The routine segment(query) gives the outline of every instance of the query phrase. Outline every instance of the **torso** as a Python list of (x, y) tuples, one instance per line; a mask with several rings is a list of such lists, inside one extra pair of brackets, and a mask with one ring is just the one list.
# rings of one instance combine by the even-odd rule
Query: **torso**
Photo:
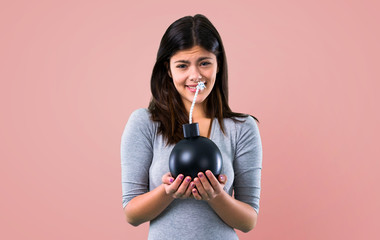
[[(129, 127), (126, 128), (126, 139), (122, 143), (122, 151), (126, 157), (122, 158), (123, 174), (123, 199), (130, 199), (138, 194), (143, 194), (146, 188), (151, 191), (162, 184), (162, 176), (169, 171), (169, 157), (175, 144), (168, 145), (162, 135), (158, 133), (159, 123), (152, 121), (147, 109), (139, 109), (128, 122)], [(258, 190), (260, 185), (260, 179), (255, 177), (258, 170), (250, 171), (246, 169), (261, 169), (261, 158), (257, 158), (258, 154), (253, 154), (249, 149), (261, 150), (259, 135), (254, 125), (253, 119), (247, 118), (247, 121), (241, 123), (228, 119), (223, 119), (225, 135), (221, 130), (218, 120), (214, 117), (210, 138), (218, 147), (221, 152), (223, 161), (221, 172), (227, 176), (227, 182), (223, 189), (231, 196), (234, 191), (239, 190), (242, 196), (250, 196), (251, 202), (259, 199)], [(200, 201), (191, 199), (176, 199), (158, 216), (150, 222), (149, 235), (148, 239), (238, 239), (234, 229), (226, 224), (205, 201)], [(207, 136), (210, 128), (210, 119), (204, 118), (195, 118), (193, 122), (199, 122), (201, 136)], [(247, 145), (245, 141), (245, 136), (256, 136), (255, 140)], [(243, 154), (238, 150), (242, 148)]]

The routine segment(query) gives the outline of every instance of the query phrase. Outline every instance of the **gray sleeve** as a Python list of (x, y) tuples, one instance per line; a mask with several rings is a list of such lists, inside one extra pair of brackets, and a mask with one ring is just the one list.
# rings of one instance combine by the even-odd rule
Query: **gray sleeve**
[(138, 109), (132, 113), (126, 125), (121, 138), (121, 167), (122, 189), (122, 204), (124, 208), (132, 198), (145, 193), (148, 192), (149, 186), (149, 170), (153, 154), (152, 143), (154, 134), (152, 121), (150, 119), (148, 109)]
[(252, 117), (248, 117), (244, 123), (236, 123), (237, 144), (234, 162), (235, 179), (234, 182), (234, 190), (235, 198), (250, 205), (255, 209), (258, 214), (259, 210), (259, 205), (261, 185), (262, 154), (262, 147), (260, 135), (258, 127), (255, 121)]

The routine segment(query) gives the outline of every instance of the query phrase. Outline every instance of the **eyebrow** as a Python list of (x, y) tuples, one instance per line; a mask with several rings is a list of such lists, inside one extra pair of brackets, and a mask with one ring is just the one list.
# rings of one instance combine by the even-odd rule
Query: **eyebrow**
[[(208, 59), (213, 59), (210, 57), (202, 57), (198, 59), (197, 62), (198, 62)], [(178, 62), (185, 63), (189, 64), (190, 62), (191, 61), (183, 60), (178, 60), (173, 63), (176, 63)]]

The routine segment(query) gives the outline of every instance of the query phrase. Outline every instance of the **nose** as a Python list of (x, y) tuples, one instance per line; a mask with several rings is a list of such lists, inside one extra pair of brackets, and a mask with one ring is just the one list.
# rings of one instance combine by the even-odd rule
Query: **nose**
[(198, 82), (199, 81), (202, 79), (202, 76), (198, 68), (197, 67), (193, 67), (191, 70), (189, 77), (190, 81)]

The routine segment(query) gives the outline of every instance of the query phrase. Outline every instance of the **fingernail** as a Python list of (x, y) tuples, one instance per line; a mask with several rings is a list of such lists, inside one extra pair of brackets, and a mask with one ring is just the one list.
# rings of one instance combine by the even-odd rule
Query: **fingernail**
[(185, 177), (182, 175), (180, 175), (179, 178), (181, 180)]
[(190, 178), (186, 178), (186, 182), (190, 182), (191, 179)]
[(203, 175), (204, 174), (200, 173), (198, 174), (201, 179), (203, 176)]
[(224, 178), (221, 174), (220, 178), (223, 182)]
[(175, 181), (173, 180), (175, 179), (171, 178), (168, 180), (172, 183)]
[(196, 193), (196, 189), (195, 188), (191, 191), (195, 193)]
[(190, 185), (190, 187), (194, 187), (195, 184), (192, 182)]

